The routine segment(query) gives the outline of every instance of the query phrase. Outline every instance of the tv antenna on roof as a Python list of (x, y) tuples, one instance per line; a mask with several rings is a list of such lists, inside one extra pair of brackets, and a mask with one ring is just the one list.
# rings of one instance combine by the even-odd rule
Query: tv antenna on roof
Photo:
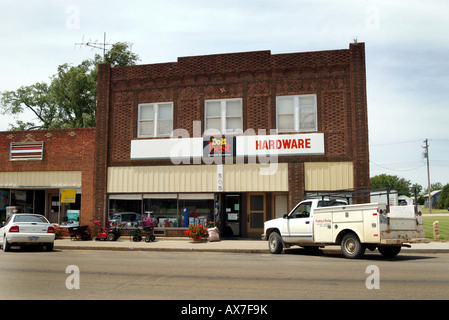
[(80, 45), (78, 46), (82, 46), (91, 47), (97, 49), (103, 49), (103, 60), (105, 59), (106, 47), (107, 46), (111, 46), (111, 44), (107, 43), (106, 42), (106, 32), (104, 32), (104, 38), (103, 43), (99, 43), (96, 39), (93, 43), (90, 39), (88, 42), (84, 42), (84, 36), (83, 34), (83, 39), (81, 43), (75, 43), (75, 46)]

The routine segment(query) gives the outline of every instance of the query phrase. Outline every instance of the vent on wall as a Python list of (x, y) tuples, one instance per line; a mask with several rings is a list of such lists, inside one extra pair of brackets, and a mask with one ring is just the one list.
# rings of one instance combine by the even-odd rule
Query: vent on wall
[(10, 149), (10, 161), (37, 160), (42, 160), (43, 156), (44, 142), (42, 141), (40, 142), (11, 142)]

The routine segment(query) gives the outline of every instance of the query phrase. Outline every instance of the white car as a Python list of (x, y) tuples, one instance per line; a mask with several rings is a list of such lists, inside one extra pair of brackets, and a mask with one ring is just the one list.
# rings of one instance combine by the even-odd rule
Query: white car
[(54, 246), (55, 232), (55, 228), (44, 216), (37, 214), (21, 213), (19, 214), (11, 214), (8, 218), (2, 225), (0, 229), (0, 242), (3, 246), (3, 251), (9, 251), (11, 247), (16, 245), (20, 246), (27, 245), (44, 245), (47, 251), (52, 251)]

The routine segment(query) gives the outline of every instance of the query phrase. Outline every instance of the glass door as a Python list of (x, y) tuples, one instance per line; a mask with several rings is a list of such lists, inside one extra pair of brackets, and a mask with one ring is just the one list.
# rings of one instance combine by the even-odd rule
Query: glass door
[(226, 237), (233, 237), (231, 236), (239, 237), (240, 235), (241, 208), (241, 198), (239, 194), (230, 195), (225, 195), (224, 218), (224, 225), (223, 236)]
[(266, 217), (265, 194), (261, 193), (262, 194), (249, 194), (248, 199), (248, 217), (247, 232), (249, 237), (259, 237), (263, 232), (263, 228)]

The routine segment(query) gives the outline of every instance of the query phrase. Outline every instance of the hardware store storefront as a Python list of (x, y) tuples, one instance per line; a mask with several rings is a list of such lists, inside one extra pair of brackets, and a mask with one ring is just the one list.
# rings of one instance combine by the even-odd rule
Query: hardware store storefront
[(286, 214), (305, 194), (342, 189), (367, 187), (369, 183), (369, 162), (364, 43), (349, 44), (349, 49), (283, 54), (273, 54), (269, 51), (259, 51), (187, 57), (180, 57), (176, 62), (119, 67), (100, 63), (98, 77), (95, 192), (95, 216), (103, 222), (132, 224), (138, 218), (151, 220), (157, 227), (156, 231), (167, 236), (179, 236), (186, 225), (199, 222), (218, 225), (222, 236), (260, 237), (264, 221)]
[[(156, 227), (156, 235), (181, 236), (184, 227), (191, 223), (199, 223), (218, 226), (223, 237), (259, 237), (263, 230), (263, 222), (269, 219), (282, 216), (289, 211), (289, 182), (288, 163), (279, 163), (275, 172), (265, 175), (259, 174), (269, 167), (264, 164), (237, 164), (185, 166), (119, 167), (109, 168), (108, 190), (109, 210), (109, 219), (119, 212), (137, 212), (143, 215), (142, 220), (154, 219)], [(319, 190), (329, 189), (329, 186), (312, 184), (313, 180), (324, 184), (327, 178), (337, 182), (336, 176), (341, 177), (339, 185), (333, 185), (334, 189), (350, 188), (353, 184), (352, 173), (352, 163), (315, 163), (305, 164), (308, 180), (307, 186)]]

